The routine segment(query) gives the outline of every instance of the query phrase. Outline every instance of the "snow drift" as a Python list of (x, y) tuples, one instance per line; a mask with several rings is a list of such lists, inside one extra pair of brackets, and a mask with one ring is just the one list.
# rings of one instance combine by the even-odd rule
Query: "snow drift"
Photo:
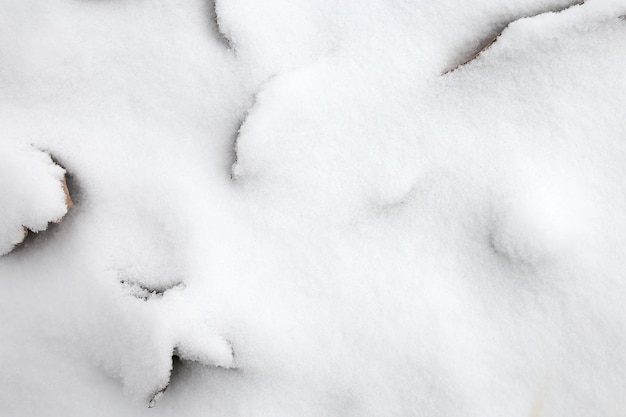
[[(623, 416), (625, 298), (626, 198), (625, 105), (626, 5), (623, 1), (589, 0), (579, 5), (571, 1), (446, 0), (432, 3), (414, 1), (230, 0), (177, 2), (17, 0), (0, 4), (0, 126), (1, 211), (14, 217), (0, 233), (3, 247), (10, 247), (22, 224), (38, 229), (64, 215), (63, 170), (29, 145), (51, 152), (72, 176), (75, 205), (60, 226), (0, 259), (0, 415), (49, 415), (382, 416)], [(467, 62), (501, 31), (498, 41)]]

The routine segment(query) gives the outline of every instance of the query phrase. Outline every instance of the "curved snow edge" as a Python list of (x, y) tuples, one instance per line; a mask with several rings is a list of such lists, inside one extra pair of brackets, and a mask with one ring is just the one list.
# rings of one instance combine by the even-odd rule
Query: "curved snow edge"
[(47, 230), (49, 223), (60, 224), (74, 204), (67, 185), (65, 169), (54, 162), (48, 153), (31, 147), (25, 148), (8, 149), (1, 157), (3, 167), (0, 171), (0, 193), (2, 197), (0, 207), (0, 256), (6, 255), (22, 244), (30, 231), (36, 233)]

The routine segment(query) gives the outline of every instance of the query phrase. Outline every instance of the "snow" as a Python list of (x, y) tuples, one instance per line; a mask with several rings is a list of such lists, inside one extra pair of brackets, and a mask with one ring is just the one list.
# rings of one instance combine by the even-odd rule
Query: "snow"
[(0, 193), (2, 197), (0, 209), (0, 255), (8, 253), (17, 245), (23, 241), (26, 232), (25, 228), (35, 232), (46, 230), (49, 222), (59, 221), (67, 212), (66, 197), (63, 187), (64, 170), (54, 163), (48, 155), (33, 148), (3, 146), (0, 155)]
[[(7, 252), (21, 239), (24, 225), (37, 233), (20, 248), (0, 257), (0, 415), (375, 416), (620, 416), (624, 407), (626, 320), (623, 250), (626, 246), (625, 109), (626, 4), (621, 0), (554, 1), (446, 0), (435, 2), (232, 0), (70, 2), (58, 0), (8, 0), (0, 3), (0, 215), (0, 252)], [(65, 173), (75, 205), (68, 212), (61, 180)], [(501, 30), (496, 42), (477, 54)]]

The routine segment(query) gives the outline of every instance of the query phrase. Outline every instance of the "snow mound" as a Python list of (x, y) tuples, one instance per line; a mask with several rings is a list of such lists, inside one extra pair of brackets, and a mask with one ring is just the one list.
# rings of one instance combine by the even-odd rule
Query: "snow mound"
[(0, 150), (0, 255), (8, 253), (17, 245), (22, 242), (28, 230), (35, 232), (46, 230), (49, 222), (59, 222), (67, 212), (68, 206), (71, 202), (66, 191), (64, 178), (65, 170), (54, 163), (49, 155), (32, 147), (1, 145)]

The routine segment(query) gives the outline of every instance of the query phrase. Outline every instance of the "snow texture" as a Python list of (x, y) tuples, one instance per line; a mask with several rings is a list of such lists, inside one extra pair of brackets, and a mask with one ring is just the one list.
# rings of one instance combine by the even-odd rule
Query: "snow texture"
[(626, 3), (622, 0), (481, 0), (459, 1), (301, 0), (133, 1), (6, 0), (0, 3), (0, 250), (7, 252), (21, 237), (23, 225), (37, 232), (64, 215), (63, 170), (38, 148), (50, 153), (72, 174), (71, 192), (76, 204), (61, 226), (0, 259), (0, 415), (5, 416), (401, 416), (623, 416), (626, 367), (626, 279), (626, 123)]
[(28, 230), (39, 232), (47, 229), (49, 222), (58, 222), (67, 213), (66, 196), (63, 188), (64, 170), (53, 162), (49, 155), (29, 147), (13, 147), (5, 145), (0, 145), (0, 255), (6, 254), (23, 241)]

